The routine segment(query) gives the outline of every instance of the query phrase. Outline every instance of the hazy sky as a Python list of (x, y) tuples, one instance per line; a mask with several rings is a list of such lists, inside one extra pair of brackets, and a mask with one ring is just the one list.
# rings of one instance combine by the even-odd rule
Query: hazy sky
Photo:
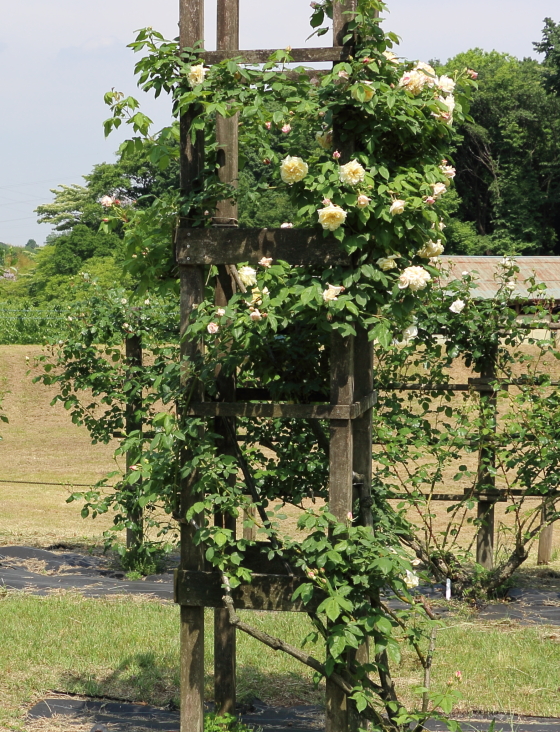
[[(172, 39), (177, 34), (178, 0), (17, 0), (0, 0), (0, 152), (0, 241), (23, 245), (32, 237), (42, 244), (50, 228), (36, 223), (35, 206), (52, 199), (49, 190), (60, 183), (82, 183), (81, 175), (90, 171), (95, 163), (110, 161), (123, 136), (103, 137), (102, 122), (108, 115), (103, 100), (104, 92), (114, 87), (127, 93), (136, 93), (133, 73), (134, 55), (127, 47), (136, 29), (150, 25)], [(474, 46), (508, 52), (519, 57), (533, 55), (532, 42), (540, 39), (544, 17), (560, 20), (559, 0), (440, 0), (437, 4), (428, 0), (392, 0), (385, 27), (403, 37), (399, 53), (413, 59), (447, 58)], [(303, 0), (241, 0), (241, 48), (267, 48), (304, 45), (308, 30), (309, 1)], [(161, 127), (168, 122), (167, 100), (155, 102), (146, 96), (144, 109)], [(214, 48), (215, 0), (206, 0), (206, 48)], [(327, 37), (308, 45), (320, 45)]]

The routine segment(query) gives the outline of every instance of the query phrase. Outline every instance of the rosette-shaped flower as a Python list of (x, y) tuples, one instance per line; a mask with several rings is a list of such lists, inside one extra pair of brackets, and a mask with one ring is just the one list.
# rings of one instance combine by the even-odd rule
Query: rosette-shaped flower
[(252, 287), (257, 285), (256, 273), (255, 269), (249, 266), (243, 266), (238, 270), (239, 278), (243, 284), (247, 287)]
[(392, 51), (387, 50), (382, 53), (382, 54), (387, 60), (388, 62), (393, 64), (396, 65), (399, 63), (398, 58)]
[(112, 196), (104, 195), (100, 200), (99, 202), (103, 207), (108, 208), (112, 206), (115, 202), (115, 200)]
[(440, 197), (445, 193), (446, 193), (447, 189), (446, 185), (440, 182), (433, 184), (431, 184), (432, 191), (433, 191), (432, 195), (436, 200)]
[(449, 309), (452, 313), (459, 314), (461, 313), (465, 306), (465, 302), (460, 299), (458, 299), (453, 302), (449, 308)]
[(291, 185), (304, 179), (308, 172), (308, 165), (304, 162), (302, 158), (294, 156), (288, 156), (282, 161), (280, 170), (282, 181), (290, 185)]
[(430, 65), (424, 62), (419, 61), (416, 65), (415, 70), (420, 72), (425, 76), (425, 80), (424, 84), (430, 88), (432, 88), (436, 85), (437, 81), (437, 77), (434, 68)]
[(444, 247), (439, 239), (437, 242), (430, 240), (419, 250), (418, 249), (417, 255), (423, 258), (429, 259), (440, 256), (444, 252)]
[(405, 269), (400, 276), (398, 285), (399, 289), (404, 289), (408, 288), (413, 292), (425, 289), (431, 278), (430, 274), (422, 267), (418, 266), (412, 266)]
[(265, 268), (270, 268), (272, 264), (273, 260), (273, 258), (262, 257), (260, 261), (257, 263)]
[(393, 202), (390, 208), (391, 215), (402, 214), (404, 210), (406, 203), (404, 200), (397, 199), (393, 201)]
[(323, 300), (326, 302), (337, 300), (338, 295), (342, 292), (345, 288), (341, 286), (334, 286), (327, 283), (327, 289), (322, 292)]
[(351, 186), (355, 186), (364, 181), (366, 172), (360, 163), (355, 159), (340, 167), (339, 172), (339, 176), (342, 183)]
[(456, 175), (456, 169), (452, 166), (444, 164), (440, 167), (440, 169), (446, 177), (450, 180), (452, 180)]
[(357, 204), (356, 204), (358, 208), (364, 208), (368, 206), (372, 199), (365, 195), (366, 194), (362, 194), (357, 197)]
[(194, 87), (203, 83), (206, 75), (207, 71), (202, 64), (198, 64), (190, 67), (187, 77), (188, 81), (191, 86)]
[(219, 327), (217, 323), (212, 322), (208, 324), (207, 329), (208, 333), (213, 335), (219, 332)]
[(345, 221), (347, 216), (347, 212), (337, 205), (331, 203), (324, 208), (318, 210), (318, 214), (319, 222), (324, 230), (334, 231), (340, 227)]
[(429, 78), (421, 71), (413, 70), (404, 73), (399, 82), (399, 86), (404, 88), (415, 96), (418, 96), (423, 90), (426, 85), (426, 80)]
[(453, 93), (456, 85), (455, 81), (446, 75), (442, 75), (438, 81), (438, 86), (444, 93), (451, 94)]
[(377, 259), (377, 266), (383, 271), (388, 271), (397, 267), (395, 260), (398, 258), (398, 255), (389, 255), (389, 256)]

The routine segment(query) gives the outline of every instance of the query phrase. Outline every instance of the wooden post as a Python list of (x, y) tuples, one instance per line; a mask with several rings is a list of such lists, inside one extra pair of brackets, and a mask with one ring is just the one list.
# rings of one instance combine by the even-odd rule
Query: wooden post
[[(484, 498), (478, 502), (477, 516), (479, 523), (477, 538), (477, 563), (490, 571), (493, 567), (495, 516), (495, 501), (490, 498)], [(480, 493), (488, 495), (495, 491), (495, 476), (493, 470), (495, 466), (495, 447), (482, 442), (480, 449), (477, 482), (477, 488)], [(497, 428), (497, 393), (493, 391), (480, 391), (481, 416), (484, 411), (489, 414), (487, 425), (494, 433)], [(483, 380), (492, 381), (496, 378), (496, 362), (497, 354), (495, 346), (488, 355), (488, 360), (481, 372), (482, 389), (484, 388)]]
[[(204, 607), (181, 606), (180, 613), (180, 724), (181, 732), (204, 732)], [(188, 193), (197, 187), (203, 174), (204, 158), (204, 131), (199, 132), (193, 142), (188, 134), (190, 123), (199, 110), (191, 109), (183, 115), (180, 122), (181, 138), (181, 153), (180, 157), (181, 187), (184, 194)], [(186, 520), (186, 514), (197, 499), (193, 489), (196, 476), (191, 475), (182, 479), (179, 505), (181, 544), (181, 568), (185, 570), (204, 570), (203, 548), (194, 544), (195, 527)], [(204, 284), (202, 268), (195, 266), (180, 266), (181, 303), (181, 335), (183, 336), (193, 310), (204, 298)], [(180, 47), (192, 47), (204, 37), (204, 0), (180, 0)], [(195, 345), (181, 338), (181, 356), (187, 361), (195, 354)], [(202, 385), (198, 384), (194, 388), (193, 400), (202, 401), (204, 397)], [(188, 379), (188, 362), (184, 374), (185, 389)]]
[[(127, 436), (132, 432), (142, 430), (142, 394), (138, 393), (126, 406), (125, 417), (125, 429)], [(135, 523), (137, 529), (126, 528), (126, 543), (127, 549), (139, 547), (143, 541), (143, 510), (139, 507), (129, 509), (128, 519)], [(134, 370), (142, 367), (142, 340), (140, 335), (133, 335), (125, 339), (125, 353), (127, 368)], [(132, 465), (138, 463), (141, 457), (141, 450), (129, 450), (126, 454), (126, 467), (127, 473)], [(136, 488), (141, 484), (135, 483)]]
[[(373, 526), (371, 507), (372, 460), (372, 408), (353, 421), (353, 472), (364, 477), (362, 482), (354, 490), (353, 502), (359, 504), (359, 513), (358, 520), (361, 526)], [(370, 394), (373, 389), (373, 342), (368, 340), (368, 332), (363, 328), (358, 328), (354, 348), (354, 400), (358, 401)]]
[[(218, 714), (234, 714), (236, 702), (236, 629), (230, 625), (228, 610), (217, 608), (214, 612), (214, 691), (215, 709)], [(238, 115), (228, 119), (218, 115), (216, 122), (216, 136), (218, 147), (218, 162), (220, 166), (218, 173), (220, 181), (237, 186), (238, 175)], [(232, 51), (232, 57), (239, 48), (239, 0), (217, 0), (217, 50)], [(220, 264), (216, 288), (216, 305), (226, 306), (235, 291), (235, 284), (226, 266)], [(219, 226), (237, 226), (237, 204), (235, 200), (226, 199), (218, 202), (214, 222)], [(223, 419), (217, 418), (215, 426), (216, 432), (221, 435), (220, 450), (225, 454), (235, 455), (235, 447), (232, 443), (232, 438)], [(225, 402), (235, 402), (235, 378), (218, 378), (220, 395)], [(215, 515), (215, 523), (231, 530), (235, 533), (236, 522), (234, 517), (227, 515)]]
[[(548, 565), (552, 560), (553, 546), (554, 528), (554, 524), (550, 523), (549, 525), (542, 529), (539, 538), (537, 563), (540, 565)], [(542, 514), (541, 523), (545, 524), (547, 521), (551, 511), (554, 507), (549, 505), (548, 501), (543, 501), (542, 508)]]
[[(348, 521), (348, 514), (352, 512), (353, 484), (353, 429), (351, 420), (330, 420), (329, 488), (329, 510), (340, 522)], [(354, 400), (354, 338), (342, 336), (335, 330), (331, 338), (331, 372), (330, 376), (331, 404), (351, 404)], [(347, 696), (327, 678), (326, 683), (326, 732), (346, 732), (349, 724), (349, 706)]]

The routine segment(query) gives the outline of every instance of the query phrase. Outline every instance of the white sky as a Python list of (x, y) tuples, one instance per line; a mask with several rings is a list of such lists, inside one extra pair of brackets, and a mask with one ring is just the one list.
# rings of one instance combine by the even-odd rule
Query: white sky
[[(133, 77), (134, 54), (124, 46), (132, 40), (136, 29), (151, 25), (170, 39), (177, 34), (178, 0), (16, 0), (0, 0), (0, 241), (23, 246), (30, 237), (42, 244), (50, 228), (36, 223), (35, 206), (51, 199), (50, 189), (61, 183), (82, 183), (81, 175), (89, 172), (95, 163), (110, 161), (123, 136), (103, 137), (102, 121), (108, 116), (102, 94), (113, 87), (130, 94), (138, 94)], [(474, 46), (508, 52), (519, 57), (533, 55), (532, 42), (540, 39), (545, 16), (560, 20), (559, 0), (471, 0), (390, 0), (391, 11), (384, 26), (402, 36), (399, 54), (416, 59), (447, 58)], [(309, 1), (301, 0), (241, 0), (241, 48), (269, 48), (304, 45), (308, 31)], [(145, 95), (144, 109), (161, 126), (167, 123), (167, 100), (155, 102)], [(206, 0), (207, 48), (214, 48), (215, 0)], [(329, 35), (308, 45), (328, 44)]]

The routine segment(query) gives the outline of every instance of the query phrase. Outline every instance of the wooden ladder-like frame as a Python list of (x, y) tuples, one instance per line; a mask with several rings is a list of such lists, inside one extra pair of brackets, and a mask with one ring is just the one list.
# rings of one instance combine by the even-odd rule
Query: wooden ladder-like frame
[[(330, 404), (301, 405), (240, 403), (235, 400), (235, 383), (220, 384), (224, 402), (205, 403), (202, 385), (190, 406), (188, 414), (216, 418), (216, 431), (223, 436), (222, 452), (235, 451), (225, 420), (239, 416), (329, 419), (329, 510), (341, 521), (346, 521), (356, 499), (362, 499), (361, 523), (371, 524), (372, 431), (373, 383), (373, 345), (364, 329), (352, 337), (332, 336)], [(326, 238), (317, 229), (236, 229), (237, 203), (225, 199), (217, 205), (215, 221), (222, 223), (218, 228), (191, 228), (183, 221), (176, 234), (176, 247), (181, 286), (181, 331), (186, 328), (192, 311), (204, 297), (203, 265), (217, 265), (216, 305), (225, 305), (236, 289), (227, 265), (243, 262), (257, 263), (263, 256), (298, 264), (351, 263), (334, 238)], [(215, 607), (215, 711), (232, 713), (235, 708), (235, 632), (224, 605), (220, 574), (205, 571), (203, 550), (193, 542), (195, 528), (184, 520), (187, 511), (198, 499), (188, 478), (181, 485), (181, 565), (176, 574), (175, 597), (181, 608), (181, 732), (203, 732), (204, 700), (204, 607)], [(310, 607), (290, 600), (299, 580), (289, 575), (254, 574), (252, 583), (232, 591), (235, 608), (277, 611), (308, 611)], [(274, 50), (239, 50), (239, 0), (218, 0), (217, 50), (201, 54), (207, 66), (232, 58), (241, 58), (248, 63), (265, 62)], [(352, 42), (344, 44), (349, 19), (356, 8), (356, 0), (342, 0), (333, 4), (333, 47), (290, 50), (296, 62), (341, 62), (352, 52)], [(187, 194), (202, 176), (204, 160), (204, 136), (200, 133), (193, 142), (188, 135), (190, 122), (196, 111), (186, 111), (181, 120), (181, 187)], [(236, 184), (238, 173), (238, 119), (217, 119), (217, 139), (221, 158), (220, 181)], [(192, 48), (203, 39), (204, 26), (204, 0), (180, 0), (180, 48)], [(344, 693), (327, 679), (327, 732), (345, 732), (357, 724)], [(340, 139), (337, 120), (333, 122), (335, 148), (342, 152), (342, 162), (349, 160), (353, 150), (352, 141)], [(216, 516), (216, 523), (236, 529), (230, 517)], [(183, 343), (183, 357), (193, 356), (194, 344)], [(352, 479), (358, 473), (360, 484)]]

